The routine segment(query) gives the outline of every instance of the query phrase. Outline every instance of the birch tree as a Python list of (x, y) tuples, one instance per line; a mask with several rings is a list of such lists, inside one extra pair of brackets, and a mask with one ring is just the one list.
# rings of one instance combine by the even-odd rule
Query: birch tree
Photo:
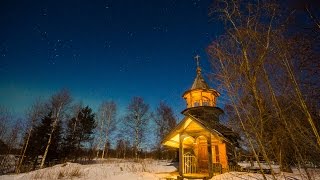
[(127, 140), (122, 139), (118, 139), (116, 145), (116, 149), (117, 153), (116, 154), (117, 158), (121, 158), (125, 159), (126, 157), (126, 155), (129, 148), (130, 150), (130, 142)]
[[(116, 127), (116, 121), (117, 107), (115, 102), (113, 101), (105, 101), (100, 105), (99, 110), (98, 127), (100, 131), (98, 149), (102, 143), (102, 142), (104, 138), (103, 147), (101, 158), (104, 159), (104, 157), (108, 155), (108, 146), (110, 143), (110, 135), (115, 131)], [(99, 149), (97, 152), (97, 157), (99, 153)]]
[(134, 97), (131, 101), (127, 108), (127, 112), (124, 118), (124, 124), (128, 130), (127, 132), (132, 139), (132, 142), (134, 154), (135, 158), (138, 159), (138, 152), (140, 149), (146, 134), (148, 126), (149, 120), (150, 120), (149, 105), (144, 102), (143, 98), (139, 97)]
[(158, 158), (161, 158), (162, 151), (161, 146), (161, 141), (163, 140), (164, 136), (168, 134), (170, 130), (176, 126), (176, 119), (172, 110), (168, 105), (163, 102), (160, 102), (159, 106), (157, 107), (155, 115), (153, 119), (154, 119), (156, 127), (156, 132), (157, 140), (156, 145), (158, 152)]
[[(212, 43), (208, 48), (208, 52), (211, 57), (212, 66), (217, 74), (215, 77), (219, 79), (228, 94), (229, 99), (234, 111), (235, 116), (242, 128), (243, 132), (258, 163), (259, 159), (258, 154), (261, 154), (272, 170), (270, 163), (274, 160), (280, 163), (281, 170), (285, 170), (295, 163), (298, 167), (303, 167), (309, 180), (311, 177), (307, 170), (306, 161), (313, 161), (314, 158), (307, 159), (314, 151), (309, 150), (309, 145), (317, 149), (318, 133), (311, 115), (304, 101), (299, 84), (293, 69), (291, 65), (296, 65), (303, 60), (300, 56), (293, 55), (295, 51), (303, 55), (306, 51), (302, 50), (304, 40), (290, 37), (291, 30), (286, 29), (288, 24), (290, 13), (283, 11), (279, 5), (275, 3), (266, 1), (236, 1), (222, 0), (217, 2), (212, 10), (225, 24), (225, 33)], [(301, 141), (303, 139), (307, 140), (311, 144), (305, 146)], [(303, 117), (298, 115), (300, 111), (306, 115)], [(302, 46), (298, 48), (294, 49), (296, 43)], [(316, 157), (319, 152), (311, 156)], [(305, 122), (310, 123), (308, 128)], [(272, 172), (273, 178), (275, 179), (273, 171)], [(299, 79), (301, 83), (304, 79)]]
[(57, 127), (58, 123), (60, 123), (63, 119), (63, 113), (64, 113), (71, 102), (71, 97), (68, 91), (64, 90), (61, 90), (52, 96), (50, 100), (49, 99), (48, 107), (52, 113), (52, 114), (51, 118), (53, 119), (53, 123), (51, 128), (51, 132), (49, 134), (48, 142), (47, 142), (45, 150), (41, 161), (40, 168), (43, 168), (50, 146), (52, 140), (52, 136)]
[(31, 135), (32, 135), (34, 128), (39, 122), (39, 120), (43, 118), (47, 113), (44, 102), (38, 100), (34, 102), (29, 110), (27, 110), (26, 114), (27, 120), (26, 133), (26, 137), (24, 143), (16, 169), (16, 173), (20, 173), (20, 169), (23, 163), (27, 148), (28, 148)]

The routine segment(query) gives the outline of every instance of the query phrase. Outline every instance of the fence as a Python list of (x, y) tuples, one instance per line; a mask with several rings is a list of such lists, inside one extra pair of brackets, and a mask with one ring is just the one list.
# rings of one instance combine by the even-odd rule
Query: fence
[(183, 172), (185, 174), (192, 173), (196, 173), (197, 171), (197, 160), (195, 156), (190, 153), (186, 153), (183, 157), (184, 161)]

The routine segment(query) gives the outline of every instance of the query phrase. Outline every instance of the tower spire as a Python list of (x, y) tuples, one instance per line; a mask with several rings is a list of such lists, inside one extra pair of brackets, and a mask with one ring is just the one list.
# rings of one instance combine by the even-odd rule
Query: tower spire
[(197, 68), (196, 70), (197, 74), (190, 89), (186, 91), (183, 95), (183, 98), (186, 100), (187, 104), (187, 108), (191, 108), (199, 106), (208, 106), (215, 107), (216, 105), (216, 99), (221, 94), (215, 90), (209, 87), (209, 85), (207, 84), (202, 76), (201, 72), (201, 68), (199, 63), (200, 57), (201, 56), (197, 55), (193, 58), (196, 60)]
[(197, 70), (196, 70), (198, 75), (202, 74), (201, 73), (201, 69), (199, 64), (200, 56), (197, 54), (194, 58), (197, 62)]

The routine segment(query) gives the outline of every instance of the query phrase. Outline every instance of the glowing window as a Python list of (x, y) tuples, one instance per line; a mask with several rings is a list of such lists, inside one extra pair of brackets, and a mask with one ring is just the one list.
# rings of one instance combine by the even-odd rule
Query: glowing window
[(200, 105), (201, 104), (197, 101), (195, 102), (194, 103), (194, 107), (196, 107)]
[(209, 106), (209, 102), (206, 100), (203, 101), (203, 106)]

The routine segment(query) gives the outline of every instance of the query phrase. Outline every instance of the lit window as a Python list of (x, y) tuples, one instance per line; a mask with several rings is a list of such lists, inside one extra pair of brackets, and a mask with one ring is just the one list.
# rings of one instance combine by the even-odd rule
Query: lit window
[(200, 105), (198, 101), (194, 102), (194, 107), (196, 107)]

